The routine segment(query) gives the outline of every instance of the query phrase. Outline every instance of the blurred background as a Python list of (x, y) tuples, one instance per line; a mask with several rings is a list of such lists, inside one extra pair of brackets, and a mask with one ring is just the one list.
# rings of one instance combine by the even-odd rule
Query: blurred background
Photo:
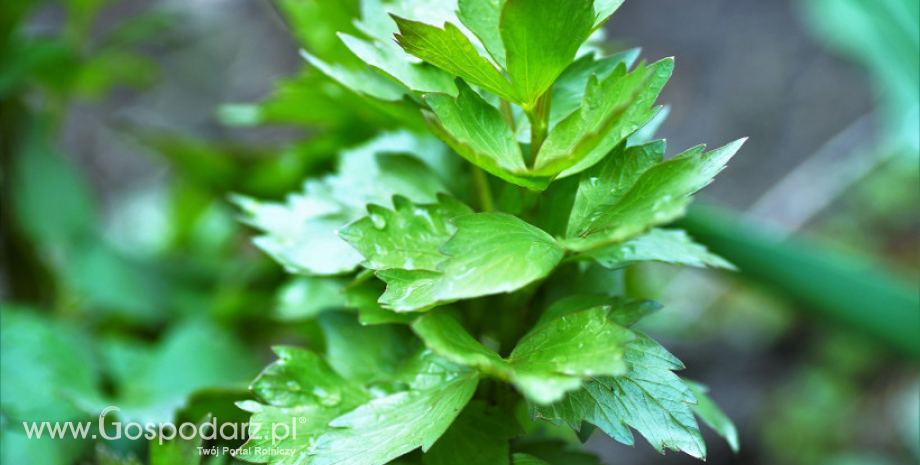
[[(315, 18), (311, 0), (120, 0), (11, 1), (0, 4), (0, 135), (2, 194), (0, 293), (2, 301), (1, 463), (88, 464), (110, 455), (144, 455), (142, 444), (107, 442), (103, 453), (81, 442), (25, 440), (21, 421), (79, 419), (108, 405), (121, 405), (123, 421), (199, 420), (207, 411), (227, 421), (246, 421), (231, 401), (246, 398), (246, 385), (272, 358), (270, 344), (305, 342), (318, 326), (297, 317), (307, 305), (296, 281), (248, 243), (251, 236), (226, 198), (232, 192), (274, 199), (298, 188), (304, 177), (327, 170), (335, 153), (403, 120), (372, 108), (308, 67), (297, 51), (301, 46), (328, 60), (348, 60), (333, 33), (357, 8), (344, 0), (340, 18)], [(742, 451), (736, 456), (716, 437), (706, 435), (710, 464), (920, 464), (920, 214), (920, 6), (914, 0), (708, 0), (627, 1), (606, 25), (609, 52), (640, 46), (646, 60), (676, 56), (676, 73), (658, 101), (670, 106), (670, 115), (657, 134), (668, 140), (670, 154), (705, 141), (715, 148), (744, 135), (751, 138), (680, 226), (740, 267), (738, 273), (678, 269), (661, 265), (634, 266), (627, 274), (630, 293), (660, 300), (666, 308), (642, 324), (689, 367), (683, 374), (711, 386), (711, 395), (738, 425)], [(586, 445), (610, 464), (683, 464), (699, 462), (681, 454), (661, 456), (641, 440), (629, 448), (597, 434)]]

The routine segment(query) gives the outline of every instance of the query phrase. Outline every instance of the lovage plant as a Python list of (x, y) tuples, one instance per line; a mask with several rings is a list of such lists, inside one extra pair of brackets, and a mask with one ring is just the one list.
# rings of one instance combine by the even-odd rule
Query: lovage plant
[(740, 140), (707, 153), (701, 145), (665, 160), (665, 142), (647, 142), (660, 120), (655, 100), (672, 72), (673, 59), (635, 64), (637, 50), (604, 57), (597, 46), (601, 27), (622, 0), (529, 0), (391, 1), (368, 0), (361, 4), (361, 17), (338, 36), (355, 57), (333, 62), (305, 51), (311, 65), (407, 127), (341, 152), (335, 172), (310, 180), (283, 204), (236, 197), (250, 224), (264, 232), (255, 243), (294, 275), (284, 294), (283, 318), (317, 321), (319, 329), (314, 348), (274, 347), (279, 358), (254, 381), (251, 389), (260, 400), (240, 403), (258, 425), (293, 425), (290, 437), (278, 438), (256, 430), (237, 456), (258, 463), (287, 464), (540, 464), (594, 463), (592, 457), (559, 441), (561, 428), (572, 428), (584, 439), (596, 428), (624, 444), (634, 444), (633, 429), (658, 450), (673, 449), (701, 458), (706, 455), (696, 416), (737, 447), (735, 428), (705, 395), (705, 389), (674, 374), (684, 366), (658, 343), (630, 326), (660, 306), (655, 302), (626, 298), (621, 270), (643, 260), (693, 266), (731, 267), (679, 230), (661, 227), (683, 215), (692, 194), (707, 185), (742, 144)]

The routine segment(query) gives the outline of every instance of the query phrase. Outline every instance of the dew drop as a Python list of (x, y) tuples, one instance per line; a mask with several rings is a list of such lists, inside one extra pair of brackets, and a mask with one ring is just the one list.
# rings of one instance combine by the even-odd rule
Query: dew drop
[(386, 226), (386, 222), (384, 218), (377, 214), (371, 214), (369, 217), (376, 228), (381, 229), (385, 228)]

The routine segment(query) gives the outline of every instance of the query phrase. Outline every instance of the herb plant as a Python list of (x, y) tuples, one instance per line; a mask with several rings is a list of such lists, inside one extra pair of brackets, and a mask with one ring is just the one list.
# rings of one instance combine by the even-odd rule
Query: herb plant
[(622, 270), (636, 262), (655, 261), (691, 266), (732, 267), (679, 230), (662, 227), (683, 215), (692, 195), (710, 182), (742, 144), (740, 140), (708, 152), (700, 145), (665, 160), (665, 141), (649, 141), (663, 116), (654, 101), (672, 73), (673, 59), (635, 64), (637, 49), (605, 57), (600, 51), (601, 28), (622, 0), (551, 0), (369, 1), (362, 2), (360, 20), (345, 22), (339, 39), (355, 56), (332, 61), (304, 51), (311, 65), (364, 100), (368, 108), (390, 116), (390, 124), (403, 127), (341, 152), (334, 172), (305, 182), (303, 190), (278, 203), (235, 196), (247, 222), (263, 232), (254, 242), (295, 276), (285, 289), (285, 319), (315, 321), (320, 329), (313, 349), (275, 346), (278, 358), (251, 385), (259, 400), (239, 403), (255, 423), (293, 425), (292, 436), (278, 441), (256, 431), (237, 456), (256, 463), (291, 464), (541, 464), (597, 463), (592, 456), (559, 442), (561, 428), (572, 428), (583, 440), (596, 428), (623, 444), (634, 444), (633, 429), (659, 451), (670, 449), (703, 459), (706, 455), (696, 416), (737, 447), (735, 428), (706, 395), (706, 388), (675, 375), (684, 365), (657, 342), (631, 326), (660, 305), (627, 297)]

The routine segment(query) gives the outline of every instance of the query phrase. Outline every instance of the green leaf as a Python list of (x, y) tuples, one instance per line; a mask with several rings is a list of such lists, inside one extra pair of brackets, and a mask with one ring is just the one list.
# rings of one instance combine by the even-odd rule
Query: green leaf
[(295, 321), (313, 318), (325, 311), (344, 307), (346, 303), (342, 290), (348, 282), (337, 278), (300, 276), (290, 279), (278, 289), (274, 311), (275, 318), (282, 321)]
[(390, 47), (378, 42), (368, 42), (347, 34), (340, 34), (341, 39), (352, 52), (366, 63), (415, 92), (438, 92), (453, 95), (457, 95), (457, 89), (453, 82), (453, 77), (440, 69), (425, 63), (412, 62), (408, 55), (397, 47)]
[(435, 289), (442, 276), (441, 272), (436, 272), (421, 270), (406, 270), (392, 269), (377, 272), (377, 276), (387, 284), (387, 288), (379, 300), (383, 307), (398, 312), (409, 312), (422, 311), (432, 307), (442, 302), (435, 296)]
[[(252, 385), (261, 387), (257, 393), (265, 403), (248, 400), (236, 404), (242, 409), (253, 414), (250, 423), (247, 442), (242, 446), (239, 456), (258, 463), (283, 463), (291, 457), (288, 453), (271, 453), (281, 448), (293, 448), (298, 454), (308, 454), (312, 449), (312, 444), (321, 436), (327, 432), (330, 421), (370, 400), (371, 396), (363, 389), (343, 379), (317, 355), (297, 348), (275, 347), (280, 359), (267, 368)], [(289, 439), (273, 440), (271, 430), (276, 428), (280, 437), (284, 430), (280, 425), (290, 426)], [(259, 430), (255, 430), (254, 424), (259, 424)], [(331, 393), (323, 389), (332, 389)]]
[[(393, 409), (395, 415), (415, 416), (424, 403), (444, 401), (446, 408), (460, 410), (463, 405), (451, 405), (447, 398), (453, 395), (465, 395), (450, 388), (468, 389), (471, 394), (476, 384), (476, 374), (451, 364), (427, 352), (420, 353), (405, 327), (389, 325), (369, 327), (360, 327), (351, 314), (332, 312), (323, 315), (319, 321), (323, 328), (327, 347), (325, 359), (311, 352), (289, 347), (275, 347), (280, 359), (264, 370), (252, 385), (253, 390), (265, 403), (246, 401), (238, 406), (254, 414), (251, 422), (259, 423), (269, 432), (250, 439), (241, 457), (258, 462), (285, 463), (292, 455), (273, 455), (267, 448), (293, 448), (299, 460), (307, 458), (306, 463), (384, 463), (390, 459), (362, 458), (363, 462), (353, 457), (342, 457), (354, 443), (378, 433), (359, 433), (337, 426), (353, 426), (357, 428), (388, 428), (391, 433), (401, 422), (391, 415), (392, 423), (381, 416), (372, 424), (352, 424), (351, 418), (375, 410)], [(401, 451), (390, 458), (419, 446), (400, 449), (416, 439), (409, 431), (403, 431), (404, 437), (391, 437), (389, 442), (380, 442), (379, 436), (374, 446), (380, 454)], [(273, 424), (290, 425), (290, 435), (279, 443), (270, 437)], [(444, 416), (428, 418), (418, 414), (417, 422), (443, 420), (445, 429), (453, 417)], [(327, 440), (341, 447), (326, 448)]]
[(74, 396), (96, 396), (99, 380), (98, 368), (88, 340), (80, 333), (51, 321), (25, 308), (4, 303), (1, 312), (3, 324), (0, 328), (0, 374), (3, 395), (0, 403), (4, 416), (15, 422), (28, 421), (70, 421), (81, 417), (81, 411), (74, 406)]
[(580, 387), (583, 379), (594, 376), (615, 375), (624, 373), (623, 351), (625, 344), (633, 338), (631, 332), (607, 320), (607, 310), (600, 307), (558, 318), (531, 332), (521, 340), (506, 360), (476, 341), (452, 318), (443, 313), (431, 313), (420, 318), (411, 326), (430, 349), (456, 363), (471, 367), (512, 383), (529, 399), (537, 403), (546, 404), (560, 399), (566, 392)]
[[(94, 229), (100, 222), (91, 189), (77, 167), (55, 149), (45, 123), (32, 118), (24, 118), (17, 130), (23, 133), (12, 162), (12, 170), (10, 174), (11, 189), (17, 194), (8, 200), (12, 207), (10, 213), (15, 213), (17, 223), (24, 232), (43, 246), (60, 247), (78, 236), (92, 234)], [(38, 214), (53, 211), (57, 214)]]
[(620, 63), (624, 63), (627, 68), (631, 67), (639, 54), (639, 49), (635, 48), (599, 59), (592, 54), (585, 54), (570, 64), (556, 80), (553, 86), (550, 113), (550, 129), (554, 128), (558, 123), (578, 109), (583, 101), (587, 85), (592, 75), (596, 75), (599, 80), (604, 80), (615, 70)]
[(393, 325), (361, 326), (352, 313), (338, 312), (330, 312), (321, 316), (318, 320), (325, 336), (326, 350), (326, 359), (335, 369), (339, 373), (349, 381), (364, 384), (385, 380), (394, 375), (403, 362), (418, 346), (405, 326)]
[(482, 372), (491, 374), (508, 381), (513, 375), (513, 368), (495, 352), (487, 348), (477, 341), (452, 317), (442, 312), (432, 312), (417, 319), (411, 326), (414, 331), (424, 342), (429, 349), (453, 362), (476, 369)]
[[(550, 131), (560, 122), (577, 110), (582, 104), (587, 86), (592, 75), (596, 75), (599, 80), (605, 80), (622, 62), (627, 69), (632, 66), (639, 54), (640, 50), (637, 48), (601, 58), (592, 53), (585, 53), (573, 62), (556, 80), (553, 85), (548, 127)], [(520, 143), (530, 143), (530, 123), (527, 119), (522, 117), (517, 123), (516, 136)]]
[(289, 195), (286, 203), (261, 202), (237, 195), (234, 200), (247, 215), (244, 221), (267, 233), (255, 239), (256, 244), (291, 272), (312, 275), (333, 275), (353, 271), (361, 260), (361, 255), (336, 235), (336, 231), (348, 223), (364, 216), (367, 203), (381, 204), (389, 201), (392, 196), (398, 194), (419, 202), (434, 202), (439, 192), (447, 192), (446, 188), (423, 162), (416, 158), (398, 153), (420, 153), (430, 146), (429, 142), (406, 133), (392, 133), (383, 135), (363, 145), (341, 153), (339, 171), (318, 180), (307, 180), (303, 193)]
[(687, 380), (685, 381), (697, 400), (697, 404), (692, 406), (694, 413), (709, 427), (713, 430), (721, 437), (725, 439), (733, 452), (738, 453), (739, 449), (739, 441), (737, 429), (730, 419), (721, 410), (708, 396), (708, 388), (702, 384)]
[(353, 271), (360, 261), (360, 255), (337, 237), (335, 231), (352, 218), (336, 200), (322, 182), (312, 180), (305, 183), (303, 193), (289, 195), (286, 203), (262, 202), (244, 196), (235, 196), (231, 199), (246, 215), (243, 221), (267, 234), (254, 238), (254, 244), (283, 266), (288, 272), (310, 275), (334, 275)]
[(630, 427), (640, 432), (657, 451), (663, 452), (665, 448), (685, 452), (697, 458), (705, 458), (705, 446), (691, 408), (697, 401), (690, 389), (672, 370), (683, 369), (683, 365), (660, 345), (641, 333), (635, 333), (639, 338), (628, 347), (625, 357), (628, 365), (628, 372), (622, 377), (603, 377), (587, 381), (581, 389), (569, 394), (564, 400), (550, 406), (531, 405), (531, 412), (534, 417), (548, 420), (556, 424), (567, 423), (574, 429), (579, 429), (582, 421), (594, 424), (615, 440), (628, 445), (634, 445), (634, 440)]
[(476, 50), (469, 38), (454, 23), (448, 22), (441, 28), (420, 22), (401, 18), (395, 15), (391, 15), (398, 26), (399, 32), (396, 36), (397, 43), (407, 52), (472, 84), (487, 90), (492, 93), (511, 102), (520, 103), (521, 101), (516, 91), (498, 68)]
[(376, 274), (389, 285), (380, 302), (387, 308), (400, 312), (421, 311), (439, 304), (486, 295), (512, 292), (547, 276), (562, 259), (564, 252), (547, 233), (513, 216), (502, 213), (482, 213), (457, 217), (453, 221), (459, 228), (455, 235), (441, 247), (441, 252), (451, 257), (439, 266), (440, 272), (421, 270), (383, 270)]
[(395, 269), (416, 270), (437, 270), (438, 264), (448, 258), (438, 250), (455, 232), (457, 228), (448, 221), (454, 217), (474, 213), (469, 207), (447, 195), (439, 194), (437, 204), (416, 204), (401, 196), (393, 197), (394, 210), (371, 204), (367, 207), (369, 215), (351, 224), (339, 231), (339, 236), (361, 253), (366, 259), (361, 265), (373, 270)]
[(657, 302), (644, 300), (630, 300), (603, 294), (573, 294), (558, 300), (548, 307), (534, 326), (534, 328), (539, 328), (553, 320), (572, 313), (594, 308), (602, 308), (609, 312), (608, 318), (617, 324), (623, 326), (630, 326), (643, 317), (660, 309), (661, 305)]
[(364, 217), (366, 204), (371, 203), (383, 204), (389, 202), (393, 195), (401, 195), (415, 202), (433, 202), (437, 200), (436, 193), (447, 192), (442, 180), (434, 173), (436, 160), (435, 156), (443, 151), (443, 146), (434, 139), (426, 136), (419, 136), (406, 132), (385, 133), (363, 145), (341, 152), (338, 174), (324, 178), (332, 188), (337, 199)]
[(353, 23), (358, 13), (357, 8), (357, 2), (342, 2), (332, 3), (320, 1), (286, 0), (278, 0), (275, 4), (289, 24), (288, 30), (298, 39), (302, 48), (308, 50), (325, 59), (338, 61), (350, 66), (354, 65), (357, 60), (350, 57), (347, 49), (341, 41), (336, 37), (336, 33), (344, 32), (351, 33), (358, 32)]
[(590, 226), (591, 215), (604, 206), (617, 204), (645, 171), (662, 161), (666, 146), (664, 141), (656, 141), (641, 145), (627, 148), (624, 143), (619, 144), (603, 161), (582, 173), (575, 199), (569, 219), (566, 236), (571, 237)]
[(124, 421), (135, 421), (139, 423), (173, 421), (175, 412), (184, 405), (194, 392), (204, 388), (228, 386), (241, 383), (258, 372), (252, 350), (242, 345), (233, 334), (215, 326), (206, 320), (192, 319), (172, 327), (157, 344), (153, 345), (122, 338), (113, 338), (102, 341), (101, 351), (110, 375), (115, 381), (115, 396), (83, 397), (80, 404), (95, 415), (106, 406), (115, 405), (120, 407), (119, 418)]
[[(289, 161), (294, 156), (299, 163), (311, 167), (323, 162), (342, 147), (370, 137), (377, 130), (399, 126), (412, 129), (425, 127), (419, 110), (420, 102), (407, 97), (412, 92), (366, 66), (358, 68), (347, 68), (338, 63), (329, 64), (304, 51), (300, 52), (312, 66), (305, 66), (298, 74), (277, 80), (270, 95), (258, 103), (228, 103), (220, 106), (216, 116), (222, 124), (247, 127), (268, 124), (308, 126), (313, 137), (288, 143), (282, 156), (269, 156), (256, 160), (257, 166), (276, 165), (270, 173), (265, 167), (262, 173), (245, 173), (255, 179), (245, 178), (245, 185), (268, 184), (270, 188), (248, 189), (252, 193), (267, 192), (288, 184), (287, 178), (299, 179), (306, 170)], [(231, 143), (218, 144), (207, 142), (207, 148), (218, 153), (224, 163), (229, 162), (222, 150), (230, 149), (240, 151)], [(276, 155), (277, 147), (263, 145), (257, 148), (267, 155)], [(232, 177), (223, 177), (216, 173), (205, 173), (219, 181), (232, 181)], [(346, 87), (350, 92), (339, 92), (338, 85)]]
[(595, 18), (592, 0), (544, 1), (518, 0), (506, 0), (501, 12), (500, 23), (500, 32), (506, 55), (506, 68), (519, 98), (516, 102), (527, 108), (533, 108), (536, 102), (570, 63), (581, 45), (588, 37), (593, 27)]
[(304, 51), (300, 52), (307, 61), (325, 75), (356, 93), (384, 101), (393, 102), (401, 100), (406, 94), (406, 89), (370, 69), (350, 69), (335, 63), (330, 64)]
[(349, 399), (366, 399), (366, 395), (360, 388), (346, 381), (339, 373), (334, 370), (317, 354), (293, 347), (277, 346), (271, 348), (278, 357), (277, 361), (268, 366), (251, 385), (251, 389), (255, 395), (277, 407), (293, 407), (305, 405), (336, 405)]
[(648, 300), (628, 300), (624, 303), (613, 306), (609, 318), (616, 323), (627, 327), (634, 324), (644, 317), (661, 309), (661, 304), (657, 302)]
[(615, 269), (628, 266), (636, 262), (647, 261), (656, 261), (673, 264), (700, 267), (713, 267), (731, 269), (736, 269), (733, 265), (722, 258), (710, 252), (703, 246), (694, 242), (684, 230), (672, 230), (655, 228), (643, 235), (623, 243), (589, 251), (584, 253), (584, 257), (589, 257), (606, 268)]
[(594, 7), (596, 18), (594, 24), (595, 29), (599, 27), (623, 4), (624, 0), (594, 0)]
[(510, 414), (498, 408), (488, 405), (485, 401), (475, 400), (470, 402), (450, 427), (423, 457), (424, 465), (509, 465), (509, 440), (521, 433), (521, 428)]
[(458, 18), (480, 41), (490, 55), (500, 67), (504, 67), (506, 62), (505, 55), (505, 50), (500, 33), (500, 12), (504, 0), (458, 0)]
[(563, 177), (578, 173), (594, 165), (606, 156), (608, 152), (652, 119), (659, 109), (651, 107), (673, 71), (673, 59), (665, 59), (651, 65), (640, 64), (633, 72), (626, 74), (625, 64), (621, 65), (602, 81), (596, 76), (590, 76), (580, 108), (561, 121), (549, 134), (538, 154), (534, 170), (535, 175), (558, 175)]
[(531, 332), (520, 341), (509, 357), (510, 362), (515, 365), (517, 383), (527, 397), (537, 403), (546, 404), (558, 400), (564, 392), (579, 387), (582, 383), (570, 381), (572, 377), (615, 376), (625, 372), (623, 353), (625, 344), (634, 338), (631, 332), (606, 320), (608, 311), (602, 308), (595, 308), (561, 317)]
[(344, 292), (348, 307), (357, 309), (359, 313), (359, 322), (363, 325), (398, 324), (408, 324), (415, 320), (415, 315), (397, 313), (391, 310), (384, 309), (378, 301), (381, 295), (385, 292), (385, 287), (381, 281), (377, 280), (370, 280), (364, 283), (350, 286)]
[(446, 301), (514, 291), (547, 276), (562, 259), (564, 252), (548, 234), (516, 217), (501, 213), (482, 213), (455, 218), (453, 222), (459, 227), (457, 232), (441, 249), (451, 258), (440, 267), (444, 274), (435, 291), (438, 300)]
[(627, 146), (633, 146), (643, 144), (653, 140), (660, 127), (666, 120), (670, 113), (671, 107), (668, 105), (663, 105), (660, 111), (647, 123), (641, 128), (630, 136), (627, 140)]
[[(579, 207), (580, 195), (576, 197), (576, 206), (573, 210), (574, 223), (570, 218), (569, 232), (572, 238), (562, 242), (570, 249), (583, 251), (624, 241), (651, 228), (674, 220), (683, 215), (690, 200), (689, 196), (709, 184), (743, 143), (742, 139), (705, 154), (703, 146), (696, 147), (665, 161), (649, 167), (637, 177), (630, 170), (627, 155), (639, 147), (615, 151), (598, 169), (606, 178), (602, 188), (594, 189), (591, 184), (601, 184), (597, 171), (589, 171), (582, 176), (579, 190), (585, 187), (587, 200)], [(657, 147), (652, 143), (641, 147), (651, 147), (655, 153), (641, 152), (643, 157), (649, 157), (639, 164), (645, 165), (659, 154), (663, 146)], [(614, 173), (613, 180), (619, 175), (622, 181), (609, 182), (610, 173)], [(610, 198), (598, 201), (605, 191), (610, 193)], [(582, 212), (576, 217), (576, 211)]]
[(545, 189), (548, 184), (548, 179), (529, 178), (517, 175), (526, 171), (523, 155), (513, 133), (497, 108), (493, 107), (461, 80), (457, 82), (461, 93), (455, 98), (441, 94), (429, 94), (424, 97), (432, 112), (423, 112), (431, 130), (455, 151), (470, 162), (488, 172), (511, 183), (534, 189)]
[(313, 452), (316, 456), (315, 463), (347, 463), (351, 465), (371, 465), (382, 464), (420, 447), (426, 452), (448, 428), (473, 395), (478, 382), (478, 376), (473, 371), (466, 371), (431, 354), (423, 353), (405, 368), (409, 390), (372, 400), (352, 411), (329, 422), (330, 430), (316, 440)]
[(355, 24), (366, 35), (384, 43), (392, 43), (394, 47), (398, 47), (394, 42), (394, 35), (400, 32), (397, 23), (393, 16), (408, 17), (429, 25), (440, 25), (446, 22), (457, 22), (456, 11), (458, 7), (456, 0), (435, 1), (427, 0), (364, 0), (360, 2), (362, 20)]

